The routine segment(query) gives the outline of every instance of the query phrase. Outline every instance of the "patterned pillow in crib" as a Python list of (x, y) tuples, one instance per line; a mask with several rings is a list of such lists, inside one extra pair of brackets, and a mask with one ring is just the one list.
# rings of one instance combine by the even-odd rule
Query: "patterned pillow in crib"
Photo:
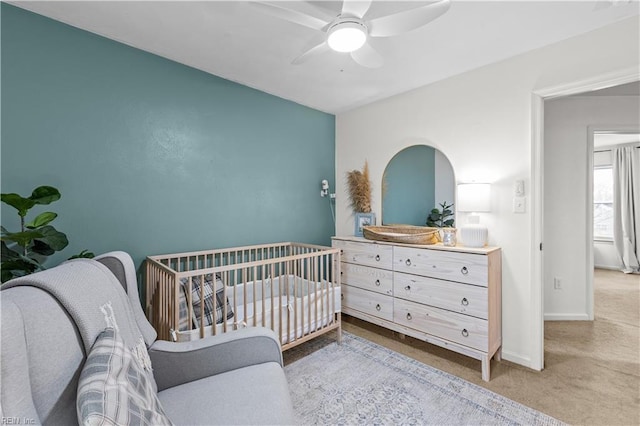
[[(77, 393), (76, 407), (79, 425), (171, 425), (172, 423), (163, 410), (154, 387), (146, 347), (144, 349), (146, 356), (142, 356), (126, 347), (125, 343), (114, 328), (107, 328), (99, 335), (91, 349), (80, 375)], [(135, 347), (137, 353), (141, 350)]]
[(188, 316), (188, 305), (186, 295), (187, 290), (184, 282), (181, 282), (179, 294), (179, 331), (186, 331), (190, 329), (190, 319)]
[[(213, 324), (213, 312), (215, 311), (215, 324), (221, 324), (224, 320), (224, 306), (226, 302), (226, 320), (230, 319), (234, 317), (234, 313), (228, 299), (224, 300), (224, 284), (219, 274), (215, 274), (215, 292), (214, 290), (213, 275), (208, 273), (205, 277), (203, 288), (204, 290), (204, 298), (201, 297), (200, 278), (199, 276), (191, 278), (192, 284), (191, 294), (193, 307), (192, 321), (195, 328), (200, 327), (201, 319), (201, 300), (204, 299), (204, 325), (208, 326)], [(185, 295), (188, 291), (188, 279), (183, 279), (181, 282)], [(186, 318), (188, 309), (185, 296), (184, 310)], [(182, 306), (181, 313), (180, 327), (182, 327)], [(214, 293), (215, 295), (215, 308), (214, 307)], [(185, 328), (188, 329), (188, 323)]]

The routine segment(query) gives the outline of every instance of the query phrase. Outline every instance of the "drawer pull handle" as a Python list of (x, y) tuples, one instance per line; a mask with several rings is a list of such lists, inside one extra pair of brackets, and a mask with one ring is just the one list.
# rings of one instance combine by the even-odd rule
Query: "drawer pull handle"
[(469, 303), (467, 298), (463, 298), (461, 302), (462, 305), (464, 306), (468, 306)]
[(380, 286), (381, 284), (379, 279), (378, 278), (375, 282), (376, 287), (377, 286)]
[(468, 337), (469, 333), (467, 329), (463, 329), (461, 333), (463, 337)]
[(464, 266), (463, 268), (462, 266), (461, 272), (463, 275), (467, 275), (468, 274), (468, 270), (466, 266)]
[(379, 304), (376, 305), (376, 310), (379, 311), (381, 310), (381, 305)]
[(344, 295), (345, 294), (341, 293), (341, 300), (344, 300)]
[(409, 259), (407, 259), (405, 263), (407, 267), (408, 266), (411, 266), (411, 260)]
[(376, 261), (380, 261), (380, 255), (376, 255), (375, 259)]
[(409, 285), (408, 284), (405, 288), (406, 291), (410, 291), (411, 290), (411, 286)]
[(406, 316), (407, 320), (412, 320), (412, 315), (409, 313), (408, 312)]

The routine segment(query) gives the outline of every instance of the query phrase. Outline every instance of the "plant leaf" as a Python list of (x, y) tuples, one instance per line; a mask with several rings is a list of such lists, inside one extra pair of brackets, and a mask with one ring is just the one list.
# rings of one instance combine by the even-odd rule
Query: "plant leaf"
[(1, 201), (13, 207), (17, 210), (20, 217), (25, 217), (28, 211), (37, 203), (33, 200), (28, 198), (24, 198), (17, 194), (13, 193), (9, 193), (7, 194), (0, 194)]
[(10, 280), (14, 277), (13, 273), (10, 270), (6, 269), (5, 268), (3, 263), (2, 268), (2, 269), (0, 273), (0, 282), (3, 283), (4, 283)]
[(38, 264), (32, 261), (28, 262), (22, 258), (15, 260), (2, 262), (1, 266), (2, 270), (2, 281), (3, 283), (13, 278), (22, 276), (30, 274), (37, 271), (37, 270), (41, 269)]
[(40, 214), (32, 221), (25, 225), (26, 228), (33, 229), (46, 225), (55, 219), (58, 215), (52, 212), (45, 212)]
[(52, 249), (56, 251), (59, 251), (65, 248), (68, 244), (68, 240), (65, 234), (56, 230), (53, 226), (48, 225), (41, 228), (40, 227), (39, 232), (43, 235), (37, 239), (46, 244)]
[(31, 249), (34, 253), (41, 254), (39, 255), (49, 256), (55, 253), (55, 250), (54, 250), (46, 243), (40, 240), (34, 240), (34, 243)]
[(13, 233), (4, 232), (2, 236), (2, 241), (10, 241), (14, 242), (23, 247), (25, 247), (35, 239), (43, 237), (43, 232), (30, 230), (28, 231)]
[(34, 267), (36, 272), (37, 271), (46, 269), (39, 261), (28, 256), (25, 256), (21, 254), (20, 259), (24, 262), (28, 263)]
[(61, 196), (60, 192), (56, 188), (49, 186), (40, 186), (34, 190), (29, 198), (31, 200), (36, 204), (44, 205), (59, 200)]
[(95, 256), (95, 254), (85, 249), (86, 250), (83, 250), (78, 254), (71, 256), (68, 260), (83, 258), (94, 258)]
[(14, 260), (20, 258), (20, 253), (16, 252), (16, 251), (9, 248), (3, 240), (0, 244), (1, 244), (1, 248), (0, 253), (1, 253), (0, 260), (3, 262)]

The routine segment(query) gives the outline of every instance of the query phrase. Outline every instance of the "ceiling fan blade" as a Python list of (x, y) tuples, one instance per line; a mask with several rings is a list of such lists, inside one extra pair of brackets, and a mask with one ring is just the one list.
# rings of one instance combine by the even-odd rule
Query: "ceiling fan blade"
[(250, 5), (264, 12), (265, 13), (284, 20), (300, 25), (321, 31), (330, 23), (323, 20), (292, 9), (287, 8), (279, 4), (275, 4), (262, 2), (250, 2)]
[(382, 66), (384, 61), (381, 55), (366, 42), (361, 48), (355, 51), (351, 52), (351, 56), (354, 61), (360, 65), (369, 68), (378, 68)]
[(323, 43), (318, 44), (311, 48), (307, 50), (299, 56), (292, 61), (292, 64), (297, 65), (301, 64), (305, 62), (312, 57), (316, 56), (329, 50), (330, 49), (326, 41), (321, 42)]
[(370, 20), (367, 24), (369, 31), (369, 35), (373, 37), (388, 37), (411, 31), (423, 26), (439, 17), (449, 9), (450, 5), (450, 0), (440, 0), (440, 1), (417, 8), (404, 11), (391, 15), (381, 17)]
[(346, 15), (361, 18), (364, 16), (371, 6), (372, 0), (344, 0), (343, 3), (341, 15)]

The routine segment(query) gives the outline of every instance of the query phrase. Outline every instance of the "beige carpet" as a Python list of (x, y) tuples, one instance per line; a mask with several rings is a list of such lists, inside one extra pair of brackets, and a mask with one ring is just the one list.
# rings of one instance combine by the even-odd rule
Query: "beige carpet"
[[(348, 316), (343, 316), (344, 330), (457, 376), (568, 423), (579, 425), (640, 425), (640, 277), (610, 271), (596, 270), (595, 322), (545, 322), (545, 369), (540, 373), (506, 361), (492, 363), (490, 383), (482, 381), (480, 375), (481, 365), (478, 361), (408, 337), (403, 341), (395, 333)], [(296, 351), (285, 355), (285, 362), (289, 363), (300, 357), (302, 352)]]

